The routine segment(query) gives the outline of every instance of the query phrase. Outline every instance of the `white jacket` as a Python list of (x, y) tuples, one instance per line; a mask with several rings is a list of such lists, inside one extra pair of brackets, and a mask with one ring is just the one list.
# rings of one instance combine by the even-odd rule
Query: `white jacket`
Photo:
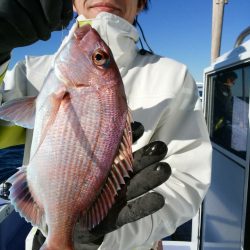
[[(171, 59), (149, 54), (143, 55), (139, 54), (135, 43), (138, 39), (138, 34), (135, 28), (123, 19), (108, 13), (101, 13), (92, 22), (92, 27), (96, 29), (110, 47), (121, 73), (124, 83), (129, 106), (132, 111), (133, 119), (142, 123), (146, 131), (134, 146), (134, 150), (141, 148), (152, 141), (159, 140), (164, 141), (168, 147), (168, 153), (164, 160), (171, 165), (172, 174), (168, 181), (154, 190), (165, 196), (165, 206), (159, 211), (147, 217), (124, 226), (118, 230), (106, 235), (102, 244), (98, 249), (103, 250), (124, 250), (129, 249), (146, 250), (150, 249), (155, 241), (173, 233), (178, 226), (191, 219), (197, 212), (210, 184), (211, 164), (211, 147), (195, 82), (184, 65)], [(4, 92), (2, 97), (4, 101), (17, 96), (37, 94), (51, 65), (54, 56), (44, 56), (40, 57), (26, 57), (24, 61), (17, 64), (12, 71), (7, 73), (5, 80), (5, 89), (10, 91)], [(30, 134), (27, 134), (26, 161), (28, 157)], [(76, 24), (70, 32), (69, 37), (75, 28)]]

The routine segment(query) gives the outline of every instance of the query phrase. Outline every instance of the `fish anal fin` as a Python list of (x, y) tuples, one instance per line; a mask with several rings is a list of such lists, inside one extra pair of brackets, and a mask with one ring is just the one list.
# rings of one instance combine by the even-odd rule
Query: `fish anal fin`
[(100, 194), (96, 200), (88, 211), (86, 215), (86, 220), (87, 228), (90, 230), (100, 223), (107, 215), (109, 211), (116, 201), (117, 191), (121, 190), (123, 185), (125, 185), (125, 178), (129, 178), (129, 172), (133, 171), (132, 141), (131, 124), (131, 117), (129, 113), (128, 116), (122, 139), (116, 156), (112, 165), (111, 170), (109, 174), (105, 184)]
[(35, 104), (36, 97), (22, 97), (24, 98), (20, 98), (9, 101), (5, 103), (0, 106), (0, 119), (4, 120), (9, 121), (17, 125), (22, 127), (31, 129), (34, 128), (35, 112), (36, 111)]
[(34, 200), (30, 192), (27, 181), (26, 176), (26, 171), (27, 167), (26, 166), (22, 166), (17, 173), (16, 173), (7, 180), (7, 182), (12, 184), (11, 188), (10, 189), (10, 198), (11, 202), (14, 206), (16, 211), (29, 222), (31, 222), (34, 226), (38, 226), (42, 224), (43, 217), (44, 213), (43, 211)]

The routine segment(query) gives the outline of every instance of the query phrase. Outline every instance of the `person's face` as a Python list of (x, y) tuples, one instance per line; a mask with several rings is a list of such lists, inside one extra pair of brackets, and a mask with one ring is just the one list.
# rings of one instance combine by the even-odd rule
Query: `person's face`
[(224, 85), (231, 87), (233, 86), (235, 82), (235, 78), (227, 78), (226, 83), (225, 81)]
[(144, 8), (145, 0), (75, 0), (74, 3), (74, 10), (79, 14), (77, 15), (83, 14), (86, 18), (90, 19), (95, 18), (98, 13), (103, 12), (108, 12), (114, 14), (123, 18), (127, 20), (128, 22), (133, 23), (134, 20), (139, 11), (140, 11)]

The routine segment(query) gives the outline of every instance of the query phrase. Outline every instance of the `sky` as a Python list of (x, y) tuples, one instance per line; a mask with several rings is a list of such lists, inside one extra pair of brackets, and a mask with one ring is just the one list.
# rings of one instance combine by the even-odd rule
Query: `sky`
[[(198, 82), (203, 82), (203, 70), (210, 65), (211, 57), (211, 38), (212, 0), (151, 0), (148, 11), (142, 13), (139, 17), (139, 22), (143, 30), (148, 43), (155, 53), (167, 57), (169, 57), (186, 64), (194, 78)], [(222, 54), (232, 49), (237, 37), (241, 31), (250, 25), (250, 0), (228, 0), (228, 4), (225, 5), (222, 38), (221, 54)], [(54, 53), (58, 48), (64, 36), (67, 35), (67, 30), (55, 32), (54, 31), (49, 41), (40, 41), (30, 46), (19, 48), (13, 50), (10, 66), (11, 69), (16, 62), (23, 59), (25, 55), (42, 55)]]

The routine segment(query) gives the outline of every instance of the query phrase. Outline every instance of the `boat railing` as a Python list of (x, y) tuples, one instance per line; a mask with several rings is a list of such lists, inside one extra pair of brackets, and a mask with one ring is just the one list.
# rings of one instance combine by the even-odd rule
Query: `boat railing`
[(249, 35), (250, 35), (250, 26), (249, 26), (241, 32), (237, 38), (235, 43), (234, 48), (236, 48), (240, 46), (245, 38)]

